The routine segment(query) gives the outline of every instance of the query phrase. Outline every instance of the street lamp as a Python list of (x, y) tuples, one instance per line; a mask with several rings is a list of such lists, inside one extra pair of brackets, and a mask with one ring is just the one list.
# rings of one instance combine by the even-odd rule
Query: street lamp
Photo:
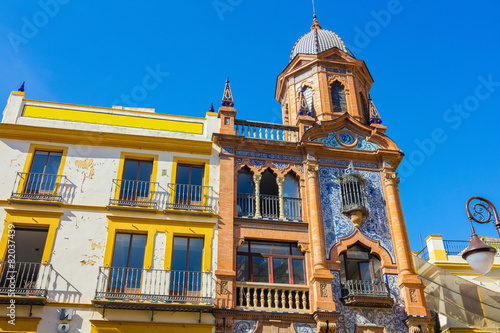
[(462, 258), (465, 259), (474, 270), (482, 274), (487, 273), (493, 265), (496, 249), (487, 245), (476, 235), (472, 222), (473, 221), (483, 224), (493, 221), (500, 237), (500, 223), (497, 212), (494, 205), (488, 200), (481, 197), (476, 196), (469, 198), (466, 204), (466, 210), (468, 218), (471, 224), (472, 233), (471, 242), (462, 255)]

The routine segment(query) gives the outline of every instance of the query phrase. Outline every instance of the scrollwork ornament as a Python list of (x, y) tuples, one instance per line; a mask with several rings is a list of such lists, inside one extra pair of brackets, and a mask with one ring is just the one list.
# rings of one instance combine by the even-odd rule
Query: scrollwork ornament
[(414, 303), (418, 302), (418, 300), (417, 293), (415, 289), (410, 289), (409, 291), (410, 297), (410, 301)]
[(328, 297), (328, 285), (326, 284), (320, 284), (320, 293), (321, 297)]
[(317, 333), (326, 333), (328, 326), (326, 322), (324, 321), (318, 321), (316, 327)]
[(307, 171), (308, 177), (316, 177), (319, 169), (319, 166), (317, 165), (308, 164), (307, 167)]
[(471, 212), (470, 218), (476, 222), (484, 224), (489, 222), (494, 221), (492, 212), (492, 208), (489, 203), (479, 198), (477, 198), (469, 202), (467, 209)]
[(299, 242), (298, 245), (298, 246), (303, 253), (309, 252), (310, 251), (310, 247), (308, 243), (303, 243)]
[(384, 175), (384, 180), (385, 186), (396, 186), (399, 184), (400, 180), (401, 179), (397, 177), (397, 173), (395, 172), (386, 172)]

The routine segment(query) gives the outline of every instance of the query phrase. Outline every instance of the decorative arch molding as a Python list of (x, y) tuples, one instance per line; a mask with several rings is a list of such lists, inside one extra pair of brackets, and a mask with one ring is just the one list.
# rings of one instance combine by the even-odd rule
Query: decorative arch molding
[(295, 173), (295, 177), (300, 181), (303, 177), (303, 167), (301, 164), (284, 162), (271, 161), (267, 160), (242, 159), (235, 163), (234, 171), (236, 175), (245, 167), (250, 168), (251, 173), (255, 175), (260, 175), (264, 173), (269, 168), (276, 177), (286, 177), (289, 173), (293, 171)]
[(338, 258), (339, 255), (350, 247), (357, 243), (359, 243), (370, 250), (370, 253), (375, 254), (380, 257), (381, 263), (385, 274), (391, 273), (397, 273), (397, 268), (396, 264), (393, 264), (392, 261), (391, 256), (387, 250), (381, 246), (379, 242), (370, 239), (364, 235), (358, 228), (355, 232), (350, 235), (339, 240), (339, 241), (332, 249), (330, 253), (330, 258)]
[(328, 79), (327, 82), (329, 87), (331, 87), (336, 81), (340, 83), (344, 88), (344, 92), (347, 94), (345, 95), (349, 94), (349, 85), (347, 81), (342, 77), (339, 75), (334, 75)]
[(357, 120), (348, 113), (344, 113), (343, 115), (333, 120), (325, 121), (320, 125), (314, 126), (308, 129), (304, 134), (301, 141), (306, 142), (314, 141), (319, 138), (327, 137), (329, 133), (335, 132), (345, 128), (351, 131), (355, 134), (365, 137), (367, 141), (378, 145), (383, 149), (387, 149), (399, 151), (399, 147), (388, 137), (376, 131), (371, 127)]

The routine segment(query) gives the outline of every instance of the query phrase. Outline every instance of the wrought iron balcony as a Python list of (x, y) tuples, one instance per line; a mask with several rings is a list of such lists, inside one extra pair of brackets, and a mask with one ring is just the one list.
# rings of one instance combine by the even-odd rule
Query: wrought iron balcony
[(149, 270), (134, 268), (100, 267), (95, 298), (93, 302), (96, 307), (108, 307), (107, 302), (112, 301), (115, 308), (153, 308), (169, 306), (179, 304), (191, 303), (195, 306), (202, 305), (213, 305), (215, 300), (216, 281), (210, 273), (181, 271), (170, 271), (154, 269)]
[(214, 212), (217, 201), (214, 194), (213, 188), (210, 186), (205, 186), (182, 184), (168, 184), (168, 192), (166, 209), (170, 209), (194, 211), (207, 212)]
[(18, 172), (16, 176), (14, 187), (12, 192), (11, 199), (36, 200), (56, 202), (62, 202), (61, 189), (66, 183), (67, 179), (65, 175), (54, 175), (39, 173), (30, 173)]
[(251, 121), (238, 120), (234, 120), (235, 131), (235, 135), (250, 138), (281, 141), (295, 142), (299, 142), (299, 127), (270, 123)]
[(310, 312), (309, 295), (309, 287), (301, 285), (288, 285), (265, 283), (241, 282), (237, 282), (236, 291), (236, 296), (237, 308), (247, 310), (270, 311), (295, 312)]
[(385, 283), (377, 280), (368, 281), (354, 280), (349, 280), (342, 283), (342, 300), (347, 305), (378, 307), (392, 307), (393, 303), (393, 300), (390, 296), (389, 286)]
[[(249, 217), (269, 219), (280, 219), (280, 197), (273, 195), (260, 195), (237, 193), (237, 202), (238, 216), (243, 217)], [(283, 200), (283, 220), (302, 221), (302, 200), (299, 198), (291, 198), (285, 197)], [(259, 201), (259, 205), (256, 205), (257, 196)]]
[(16, 262), (10, 263), (6, 261), (1, 261), (0, 264), (1, 271), (0, 276), (0, 303), (9, 303), (11, 298), (16, 299), (16, 304), (22, 304), (43, 305), (46, 303), (47, 291), (49, 285), (52, 268), (51, 264)]
[(158, 190), (158, 183), (154, 182), (130, 180), (118, 179), (114, 179), (111, 191), (110, 205), (135, 207), (152, 208), (158, 208), (157, 196)]

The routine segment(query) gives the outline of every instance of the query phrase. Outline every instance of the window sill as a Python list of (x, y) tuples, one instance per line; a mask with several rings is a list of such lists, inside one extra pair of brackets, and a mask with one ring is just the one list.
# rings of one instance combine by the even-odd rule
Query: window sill
[(116, 210), (129, 211), (140, 212), (156, 214), (159, 211), (155, 208), (142, 207), (132, 206), (112, 205), (108, 205), (105, 207), (109, 210)]
[(57, 207), (61, 207), (62, 203), (59, 201), (41, 200), (21, 199), (12, 199), (12, 198), (7, 200), (9, 204), (13, 204), (32, 205), (53, 206)]
[(46, 304), (48, 299), (44, 296), (30, 296), (27, 294), (25, 295), (17, 295), (13, 297), (12, 296), (4, 295), (0, 295), (0, 304), (7, 304), (11, 302), (11, 299), (14, 299), (16, 305), (38, 305), (42, 306)]
[(391, 297), (385, 296), (348, 296), (342, 298), (342, 302), (347, 306), (371, 307), (386, 308), (390, 308), (394, 305), (394, 301)]

